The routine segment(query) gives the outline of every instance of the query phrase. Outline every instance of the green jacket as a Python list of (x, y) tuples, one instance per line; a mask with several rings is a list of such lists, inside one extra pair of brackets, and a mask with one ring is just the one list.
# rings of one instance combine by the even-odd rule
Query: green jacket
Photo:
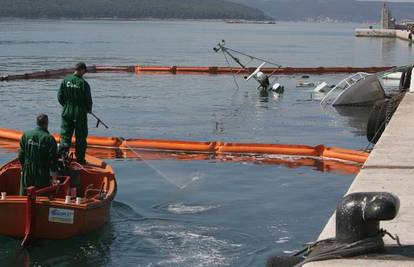
[(21, 190), (25, 189), (29, 186), (44, 187), (50, 185), (50, 170), (55, 171), (57, 170), (57, 144), (54, 138), (47, 130), (38, 127), (36, 128), (25, 132), (21, 138), (20, 143), (20, 148), (18, 158), (22, 166), (22, 181)]
[(92, 112), (92, 100), (90, 87), (88, 83), (81, 77), (76, 75), (68, 75), (62, 82), (58, 94), (58, 99), (59, 103), (63, 106), (62, 117), (71, 120), (86, 119), (87, 113)]

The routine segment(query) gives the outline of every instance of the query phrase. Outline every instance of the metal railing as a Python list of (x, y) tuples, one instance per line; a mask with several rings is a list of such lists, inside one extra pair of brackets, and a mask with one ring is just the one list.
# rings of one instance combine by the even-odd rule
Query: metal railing
[(346, 78), (341, 81), (330, 91), (329, 91), (321, 101), (320, 104), (325, 107), (327, 105), (335, 102), (344, 91), (362, 79), (363, 79), (369, 75), (371, 75), (370, 74), (363, 72), (359, 72), (357, 73), (352, 75)]

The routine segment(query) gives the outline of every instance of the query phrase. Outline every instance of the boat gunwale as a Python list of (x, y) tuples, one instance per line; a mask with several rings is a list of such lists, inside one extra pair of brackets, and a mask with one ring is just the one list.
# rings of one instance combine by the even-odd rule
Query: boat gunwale
[[(65, 204), (65, 199), (61, 198), (55, 198), (49, 199), (49, 197), (41, 196), (36, 196), (36, 205), (55, 207), (68, 208), (75, 209), (80, 211), (84, 211), (96, 209), (103, 207), (111, 203), (115, 197), (117, 192), (117, 185), (115, 175), (112, 166), (101, 160), (95, 157), (86, 154), (86, 159), (92, 161), (88, 165), (84, 166), (83, 170), (88, 173), (88, 167), (92, 167), (98, 169), (102, 169), (101, 174), (111, 174), (102, 177), (108, 177), (108, 191), (105, 198), (101, 200), (94, 198), (87, 199), (85, 203), (77, 204), (73, 202)], [(26, 204), (27, 200), (27, 196), (13, 195), (7, 195), (6, 200), (0, 200), (0, 205), (5, 204)], [(8, 170), (14, 168), (13, 164), (19, 163), (18, 158), (13, 158), (15, 159), (10, 160), (4, 164), (0, 167), (0, 177)]]

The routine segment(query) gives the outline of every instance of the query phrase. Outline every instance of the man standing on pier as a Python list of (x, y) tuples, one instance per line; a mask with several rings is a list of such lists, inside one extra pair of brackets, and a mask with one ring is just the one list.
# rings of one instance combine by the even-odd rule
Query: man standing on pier
[(18, 158), (22, 167), (22, 173), (20, 187), (20, 195), (26, 195), (26, 189), (31, 186), (35, 186), (37, 188), (42, 188), (50, 185), (50, 171), (57, 171), (57, 145), (53, 136), (48, 133), (48, 116), (44, 114), (37, 115), (37, 125), (38, 127), (33, 130), (25, 131), (20, 141), (20, 148)]
[(62, 121), (61, 126), (61, 145), (69, 148), (71, 145), (71, 140), (74, 132), (76, 139), (76, 151), (75, 153), (77, 161), (83, 165), (85, 162), (85, 156), (87, 144), (88, 127), (87, 122), (87, 114), (92, 112), (92, 100), (90, 87), (83, 77), (87, 70), (85, 63), (81, 62), (76, 65), (74, 74), (67, 76), (62, 82), (58, 94), (58, 100), (63, 108), (61, 116)]

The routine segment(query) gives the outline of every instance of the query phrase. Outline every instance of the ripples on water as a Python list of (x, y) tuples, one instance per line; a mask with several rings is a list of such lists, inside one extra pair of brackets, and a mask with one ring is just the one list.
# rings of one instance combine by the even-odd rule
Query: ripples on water
[[(111, 222), (94, 233), (62, 241), (38, 240), (27, 251), (19, 249), (20, 240), (0, 236), (0, 265), (10, 266), (29, 262), (34, 266), (263, 266), (268, 256), (277, 253), (282, 254), (300, 248), (302, 243), (315, 239), (352, 180), (353, 176), (319, 172), (308, 167), (288, 168), (282, 166), (244, 162), (220, 162), (213, 160), (177, 162), (173, 160), (150, 161), (151, 167), (140, 160), (107, 160), (115, 168), (119, 189), (111, 213)], [(71, 66), (76, 61), (83, 60), (90, 64), (108, 64), (225, 65), (222, 56), (213, 52), (212, 47), (221, 39), (227, 39), (230, 45), (264, 58), (269, 58), (286, 66), (357, 66), (406, 64), (413, 52), (405, 42), (396, 40), (353, 38), (353, 29), (361, 26), (352, 24), (323, 24), (281, 23), (274, 25), (255, 25), (195, 22), (27, 21), (5, 21), (0, 22), (0, 74)], [(259, 97), (255, 89), (257, 84), (239, 79), (240, 89), (236, 90), (231, 76), (175, 76), (171, 75), (161, 76), (126, 74), (87, 74), (94, 95), (94, 111), (111, 126), (111, 130), (93, 128), (94, 120), (90, 120), (90, 134), (143, 138), (161, 138), (191, 140), (211, 140), (249, 142), (320, 144), (360, 149), (365, 146), (365, 126), (369, 108), (321, 109), (316, 95), (311, 94), (311, 89), (295, 87), (302, 79), (300, 75), (279, 76), (279, 82), (285, 86), (284, 96)], [(35, 113), (44, 112), (49, 115), (51, 132), (58, 132), (60, 108), (55, 98), (60, 79), (0, 82), (0, 127), (24, 129), (33, 127)], [(313, 75), (306, 81), (335, 83), (346, 75)], [(16, 156), (0, 148), (0, 164)]]

